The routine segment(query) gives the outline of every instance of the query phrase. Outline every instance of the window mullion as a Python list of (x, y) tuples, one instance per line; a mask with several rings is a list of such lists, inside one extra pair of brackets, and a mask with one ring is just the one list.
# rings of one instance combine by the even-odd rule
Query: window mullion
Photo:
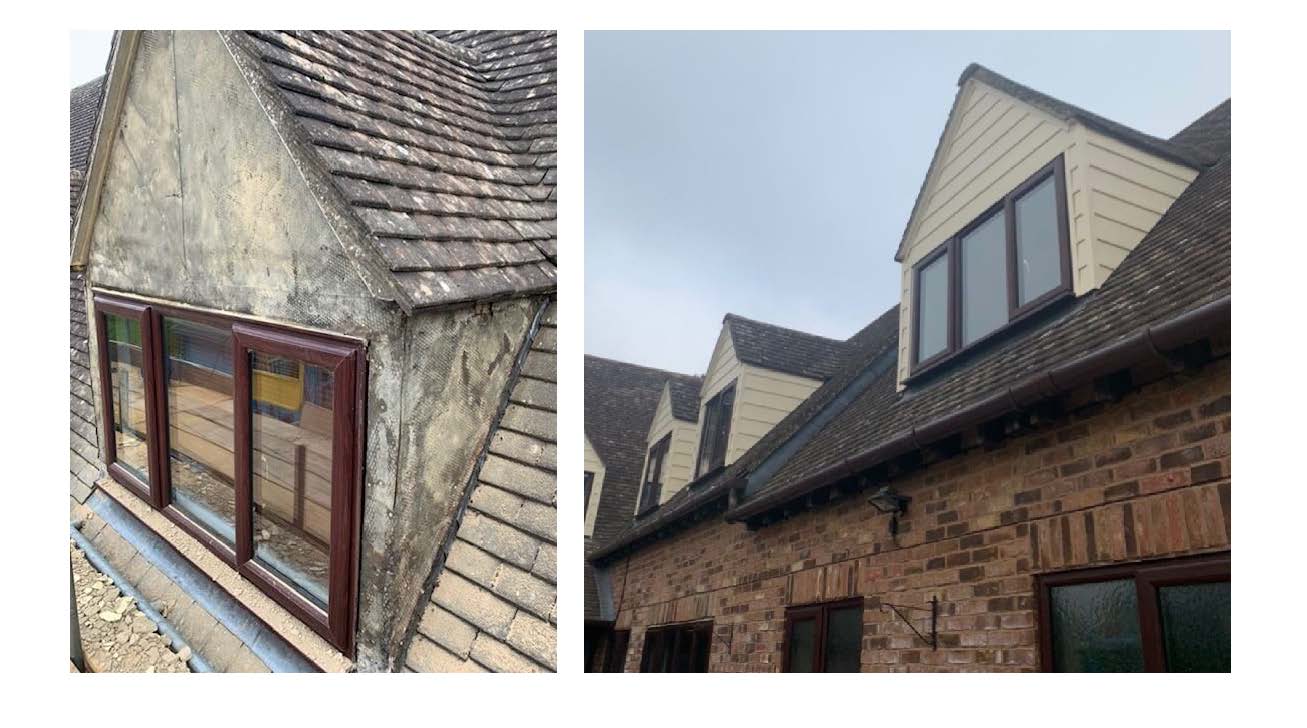
[(1011, 321), (1020, 305), (1019, 300), (1018, 273), (1015, 204), (1015, 195), (1009, 195), (1004, 201), (1003, 206), (1006, 232), (1007, 282), (1008, 321)]
[(238, 565), (248, 563), (253, 557), (253, 504), (252, 443), (251, 420), (252, 415), (250, 358), (248, 344), (233, 330), (233, 363), (234, 381), (233, 392), (235, 475), (235, 488), (236, 560)]

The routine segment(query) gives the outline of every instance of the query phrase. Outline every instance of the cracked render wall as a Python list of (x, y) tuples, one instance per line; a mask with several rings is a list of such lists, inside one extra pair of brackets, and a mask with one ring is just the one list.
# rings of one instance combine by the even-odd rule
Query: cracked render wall
[[(356, 337), (367, 341), (368, 401), (357, 655), (358, 670), (386, 669), (420, 595), (434, 555), (478, 455), (535, 304), (521, 299), (488, 307), (405, 316), (396, 304), (378, 299), (363, 281), (371, 272), (345, 249), (359, 244), (338, 221), (347, 213), (324, 198), (321, 178), (301, 170), (287, 148), (287, 135), (277, 131), (287, 121), (262, 104), (218, 32), (147, 32), (142, 36), (110, 158), (91, 244), (87, 285)], [(99, 392), (98, 371), (92, 366), (92, 381)], [(99, 349), (92, 329), (91, 352)]]

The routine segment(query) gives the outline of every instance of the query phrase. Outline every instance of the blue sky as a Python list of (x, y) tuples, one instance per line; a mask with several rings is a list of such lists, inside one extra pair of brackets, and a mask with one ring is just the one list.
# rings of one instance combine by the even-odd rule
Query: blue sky
[(586, 352), (689, 373), (703, 372), (725, 312), (844, 339), (896, 302), (899, 267), (892, 258), (966, 64), (974, 61), (1039, 90), (1146, 132), (1166, 138), (1230, 95), (1230, 36), (1224, 32), (836, 32), (587, 32), (585, 42)]

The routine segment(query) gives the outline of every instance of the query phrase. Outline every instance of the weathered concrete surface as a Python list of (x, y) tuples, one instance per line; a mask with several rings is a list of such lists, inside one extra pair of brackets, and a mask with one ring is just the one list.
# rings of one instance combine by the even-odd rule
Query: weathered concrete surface
[[(334, 332), (367, 341), (368, 399), (357, 670), (388, 670), (444, 532), (483, 442), (535, 304), (525, 300), (502, 302), (489, 310), (422, 313), (411, 319), (364, 280), (369, 266), (358, 259), (367, 248), (341, 220), (340, 208), (322, 195), (326, 185), (311, 161), (302, 167), (287, 149), (298, 144), (285, 126), (284, 109), (264, 105), (218, 32), (145, 32), (108, 166), (88, 264), (89, 286)], [(98, 393), (98, 373), (92, 366), (91, 379)], [(91, 351), (99, 347), (92, 330)]]
[[(529, 299), (497, 303), (488, 314), (465, 310), (449, 313), (416, 315), (405, 332), (408, 355), (405, 371), (403, 429), (400, 443), (399, 486), (394, 504), (393, 533), (387, 541), (368, 539), (369, 543), (388, 543), (388, 553), (364, 555), (365, 569), (370, 563), (384, 566), (388, 583), (384, 602), (375, 605), (387, 618), (379, 633), (369, 632), (374, 625), (361, 619), (361, 642), (384, 644), (386, 664), (368, 664), (369, 669), (398, 670), (397, 660), (412, 615), (422, 602), (425, 582), (432, 568), (436, 548), (443, 541), (455, 508), (468, 482), (501, 401), (517, 353), (540, 303)], [(373, 528), (372, 512), (365, 519), (365, 531)]]

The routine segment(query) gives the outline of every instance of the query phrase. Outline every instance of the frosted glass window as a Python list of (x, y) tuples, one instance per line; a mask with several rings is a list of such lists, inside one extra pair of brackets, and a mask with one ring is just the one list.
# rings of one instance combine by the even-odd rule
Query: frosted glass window
[(1056, 672), (1139, 672), (1144, 670), (1143, 650), (1140, 635), (1135, 582), (1132, 578), (1110, 581), (1055, 587), (1051, 591), (1051, 618)]

